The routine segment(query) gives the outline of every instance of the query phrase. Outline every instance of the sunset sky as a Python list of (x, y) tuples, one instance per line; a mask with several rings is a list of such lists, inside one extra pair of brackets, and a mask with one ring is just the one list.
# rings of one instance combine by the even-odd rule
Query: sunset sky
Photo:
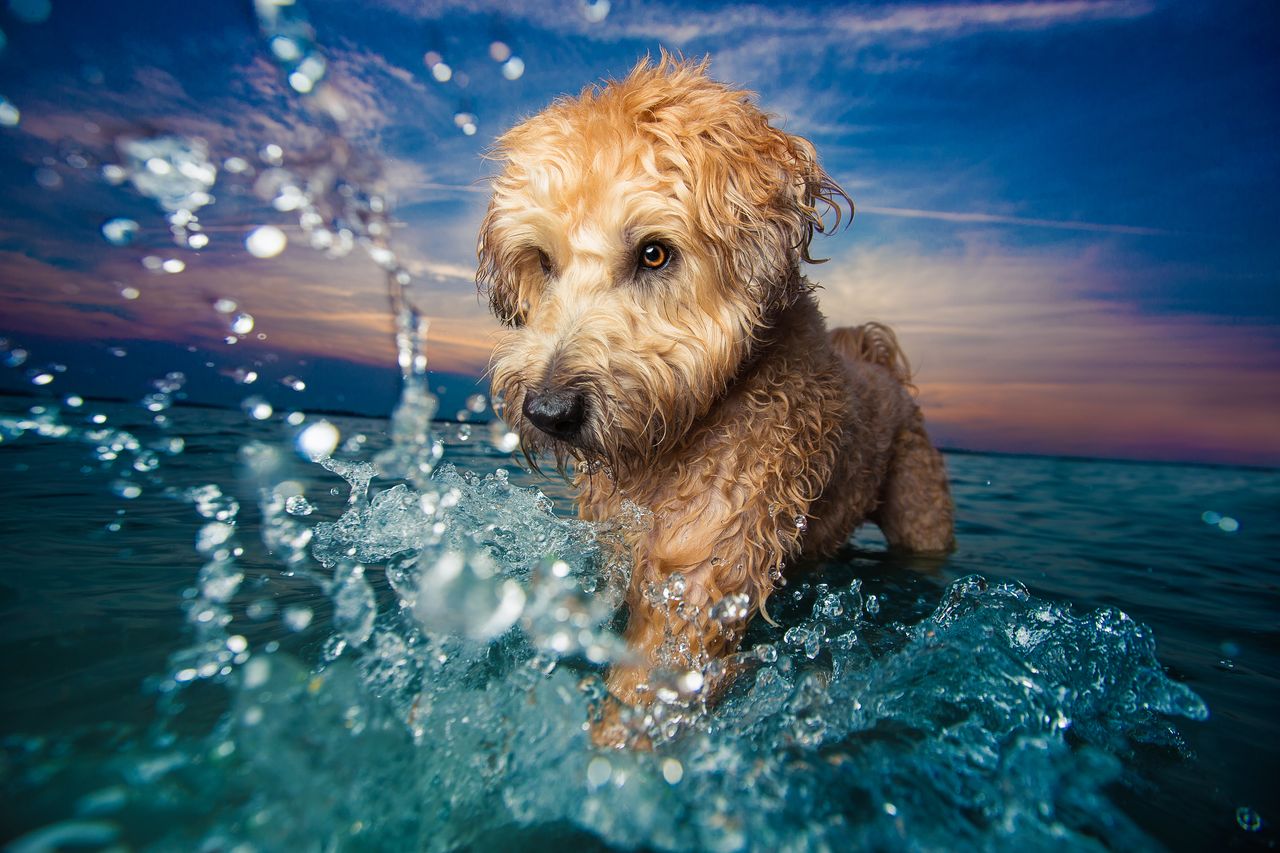
[[(474, 291), (475, 235), (487, 201), (483, 153), (495, 135), (557, 96), (625, 72), (660, 47), (712, 58), (712, 75), (752, 90), (784, 129), (807, 137), (859, 207), (852, 227), (816, 246), (830, 261), (809, 271), (832, 324), (884, 321), (897, 329), (916, 369), (921, 401), (938, 443), (964, 449), (1280, 465), (1280, 7), (1272, 2), (1186, 3), (1138, 0), (766, 5), (671, 2), (462, 2), (309, 0), (305, 8), (328, 66), (316, 97), (296, 94), (266, 49), (251, 3), (9, 1), (0, 17), (0, 334), (27, 359), (0, 371), (0, 389), (142, 397), (150, 379), (176, 368), (188, 373), (191, 400), (230, 403), (257, 393), (281, 406), (342, 408), (385, 415), (395, 392), (394, 357), (383, 275), (359, 250), (339, 260), (307, 246), (296, 212), (275, 210), (261, 184), (264, 146), (280, 145), (285, 167), (309, 172), (333, 161), (333, 131), (317, 118), (317, 96), (342, 107), (354, 154), (338, 167), (354, 183), (380, 168), (394, 198), (392, 246), (418, 281), (420, 303), (432, 315), (432, 367), (452, 374), (479, 375), (496, 329)], [(102, 167), (123, 162), (120, 141), (168, 135), (203, 138), (219, 173), (198, 219), (210, 241), (202, 249), (176, 245), (161, 207), (130, 184), (105, 180)], [(279, 257), (258, 259), (245, 250), (245, 235), (264, 223), (281, 227), (291, 242)], [(127, 246), (111, 246), (99, 229), (114, 216), (137, 221), (139, 236)], [(230, 316), (213, 308), (220, 298), (253, 315), (253, 331), (228, 344)], [(180, 273), (148, 270), (146, 258), (182, 261)], [(230, 378), (238, 367), (261, 374), (251, 386)], [(302, 393), (280, 383), (288, 376), (306, 380)], [(243, 158), (250, 172), (226, 170), (232, 157)]]

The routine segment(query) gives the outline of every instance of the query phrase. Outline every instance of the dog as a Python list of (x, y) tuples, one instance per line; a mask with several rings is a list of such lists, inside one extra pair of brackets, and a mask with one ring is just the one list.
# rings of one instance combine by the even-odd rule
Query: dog
[[(952, 500), (942, 457), (928, 438), (905, 359), (891, 330), (877, 324), (828, 331), (803, 271), (814, 235), (837, 228), (851, 199), (819, 165), (811, 142), (775, 128), (750, 95), (710, 79), (707, 60), (689, 61), (664, 53), (658, 61), (643, 60), (626, 76), (560, 100), (500, 136), (489, 156), (500, 164), (478, 242), (477, 284), (506, 330), (495, 345), (490, 364), (493, 393), (530, 459), (549, 452), (562, 470), (572, 463), (580, 517), (594, 522), (615, 518), (632, 503), (651, 513), (651, 525), (635, 525), (625, 536), (633, 566), (626, 592), (628, 659), (612, 664), (605, 683), (619, 705), (645, 708), (673, 690), (712, 696), (730, 680), (722, 660), (737, 649), (749, 618), (765, 609), (789, 562), (832, 554), (864, 520), (877, 523), (892, 548), (944, 553), (954, 547)], [(621, 724), (628, 711), (613, 708), (591, 730), (597, 743), (645, 745), (643, 734)], [(686, 674), (672, 689), (670, 674)]]

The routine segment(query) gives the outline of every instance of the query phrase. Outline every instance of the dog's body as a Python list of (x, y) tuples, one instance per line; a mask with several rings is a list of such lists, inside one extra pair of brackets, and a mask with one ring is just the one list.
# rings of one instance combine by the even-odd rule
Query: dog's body
[[(745, 595), (748, 613), (763, 609), (788, 560), (832, 553), (865, 519), (877, 522), (891, 545), (918, 551), (945, 551), (952, 546), (952, 508), (945, 471), (909, 390), (907, 367), (891, 331), (875, 324), (828, 331), (800, 267), (814, 231), (826, 231), (816, 201), (833, 207), (846, 196), (818, 166), (810, 143), (774, 129), (746, 96), (707, 79), (703, 66), (664, 58), (656, 67), (642, 62), (627, 79), (558, 103), (513, 129), (498, 141), (497, 155), (504, 163), (481, 234), (479, 280), (488, 290), (495, 313), (514, 328), (494, 348), (493, 385), (529, 453), (548, 448), (560, 463), (576, 458), (580, 514), (591, 521), (613, 518), (628, 500), (652, 512), (653, 524), (628, 533), (634, 567), (627, 596), (631, 661), (613, 666), (608, 679), (610, 692), (628, 705), (647, 701), (656, 668), (698, 670), (737, 648), (746, 619), (711, 619), (710, 608), (729, 595)], [(685, 579), (677, 602), (655, 593), (677, 573)], [(598, 732), (602, 740), (621, 742), (625, 734)]]

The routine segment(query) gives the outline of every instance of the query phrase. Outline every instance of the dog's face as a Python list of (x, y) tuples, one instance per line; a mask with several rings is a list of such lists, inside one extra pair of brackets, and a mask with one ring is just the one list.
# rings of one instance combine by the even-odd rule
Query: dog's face
[(478, 283), (489, 295), (493, 311), (510, 329), (497, 343), (492, 360), (493, 389), (504, 398), (506, 420), (520, 433), (527, 452), (550, 448), (562, 464), (567, 457), (600, 460), (619, 470), (637, 467), (675, 445), (722, 394), (776, 316), (807, 287), (798, 270), (814, 231), (826, 230), (814, 202), (846, 198), (816, 164), (811, 144), (776, 130), (746, 96), (707, 79), (704, 68), (664, 58), (656, 67), (642, 62), (626, 80), (559, 102), (500, 137), (493, 156), (503, 164), (480, 235)]

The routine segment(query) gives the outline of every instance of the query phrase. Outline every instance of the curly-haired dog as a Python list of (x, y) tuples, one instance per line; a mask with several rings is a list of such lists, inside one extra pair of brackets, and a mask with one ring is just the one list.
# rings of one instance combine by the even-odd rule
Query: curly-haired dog
[[(499, 319), (510, 327), (492, 353), (493, 386), (528, 453), (549, 450), (561, 465), (575, 459), (579, 514), (590, 520), (609, 519), (629, 500), (652, 512), (652, 526), (628, 533), (634, 567), (627, 596), (629, 620), (625, 635), (635, 657), (612, 668), (606, 681), (612, 694), (629, 705), (650, 701), (663, 668), (697, 669), (735, 650), (747, 622), (710, 619), (711, 605), (732, 594), (747, 613), (761, 612), (788, 559), (832, 553), (865, 519), (876, 522), (891, 545), (917, 551), (940, 552), (953, 547), (952, 505), (943, 460), (927, 438), (920, 410), (911, 396), (906, 363), (890, 330), (876, 324), (827, 331), (801, 267), (815, 232), (827, 232), (818, 203), (837, 214), (848, 197), (818, 165), (812, 144), (773, 127), (748, 95), (708, 79), (705, 66), (663, 56), (656, 66), (644, 60), (625, 78), (557, 102), (499, 138), (493, 155), (502, 165), (480, 236), (478, 280)], [(680, 572), (686, 588), (678, 605), (652, 593)], [(627, 736), (615, 726), (596, 727), (597, 739), (619, 743)]]

